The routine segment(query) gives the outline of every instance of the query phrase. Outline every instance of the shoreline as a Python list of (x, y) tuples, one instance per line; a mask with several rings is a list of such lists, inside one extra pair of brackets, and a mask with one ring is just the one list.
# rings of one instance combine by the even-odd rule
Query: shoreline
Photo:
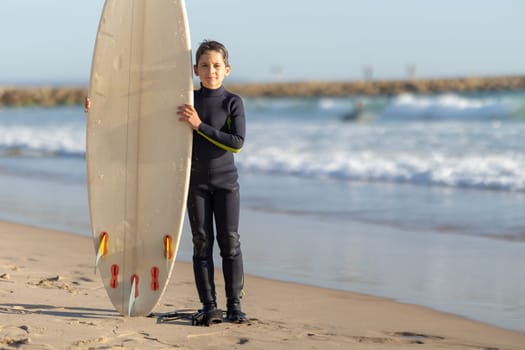
[[(522, 253), (523, 243), (454, 234), (445, 230), (434, 231), (430, 228), (409, 229), (387, 224), (340, 219), (336, 216), (325, 216), (321, 214), (304, 215), (287, 211), (268, 211), (261, 207), (252, 207), (246, 197), (240, 221), (246, 272), (256, 276), (372, 295), (423, 306), (525, 333), (525, 315), (522, 306), (525, 270), (518, 268), (523, 262)], [(64, 183), (17, 176), (13, 174), (1, 177), (5, 189), (1, 220), (90, 236), (89, 216), (85, 183)], [(356, 184), (350, 192), (355, 199), (365, 195), (372, 204), (386, 189), (395, 198), (436, 198), (434, 190), (417, 187), (407, 192), (391, 192), (391, 185)], [(189, 224), (185, 222), (177, 260), (191, 262), (192, 246)], [(296, 178), (288, 182), (281, 178), (259, 178), (252, 178), (251, 186), (257, 184), (265, 191), (275, 184), (305, 187), (310, 181), (296, 183)], [(451, 193), (446, 190), (448, 200), (453, 200), (459, 196), (475, 203), (490, 202), (494, 197), (478, 196), (477, 191)], [(324, 183), (318, 192), (330, 197), (340, 186), (331, 187)], [(296, 197), (297, 202), (316, 196), (315, 192)], [(244, 188), (250, 192), (250, 183), (244, 183)], [(279, 248), (274, 247), (277, 241), (282, 242)], [(495, 201), (505, 208), (505, 202)], [(508, 270), (509, 265), (517, 268)], [(7, 198), (17, 198), (13, 202)], [(326, 231), (328, 235), (318, 235)]]
[[(235, 348), (240, 345), (245, 349), (314, 349), (339, 347), (357, 349), (405, 349), (410, 345), (425, 345), (427, 349), (520, 349), (525, 342), (525, 334), (504, 329), (415, 305), (406, 304), (378, 297), (267, 279), (247, 275), (244, 309), (252, 320), (247, 326), (225, 323), (208, 327), (192, 327), (186, 320), (160, 324), (155, 318), (123, 318), (113, 310), (99, 277), (93, 274), (94, 250), (91, 238), (79, 235), (0, 221), (0, 238), (3, 242), (0, 257), (0, 345), (24, 348), (59, 348), (82, 349), (101, 347), (110, 348), (118, 347), (162, 349), (173, 345), (188, 349), (217, 348)], [(170, 283), (155, 312), (169, 312), (175, 309), (194, 309), (199, 307), (190, 264), (177, 261)], [(217, 272), (218, 301), (224, 305), (222, 273)]]
[[(448, 92), (515, 91), (525, 89), (525, 76), (496, 76), (494, 77), (470, 77), (431, 79), (394, 80), (348, 81), (332, 81), (279, 82), (267, 83), (228, 83), (226, 87), (233, 92), (245, 97), (339, 97), (367, 95), (371, 96), (382, 95), (396, 95), (404, 93), (430, 94)], [(45, 106), (82, 105), (88, 93), (86, 86), (0, 86), (0, 107)]]

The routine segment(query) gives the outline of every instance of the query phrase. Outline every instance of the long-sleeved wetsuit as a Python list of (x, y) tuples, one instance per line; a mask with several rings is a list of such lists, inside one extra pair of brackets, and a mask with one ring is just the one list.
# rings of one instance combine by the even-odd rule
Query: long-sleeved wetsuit
[(188, 202), (188, 211), (193, 237), (193, 265), (196, 284), (200, 299), (203, 305), (216, 305), (216, 299), (214, 279), (213, 248), (214, 239), (213, 222), (214, 217), (217, 233), (217, 240), (220, 250), (228, 306), (238, 303), (243, 285), (243, 264), (238, 231), (239, 215), (239, 189), (237, 169), (234, 163), (233, 153), (239, 152), (244, 143), (245, 133), (245, 113), (243, 103), (240, 97), (222, 88), (213, 90), (202, 87), (194, 93), (194, 105), (202, 122), (198, 130), (194, 131), (191, 174)]

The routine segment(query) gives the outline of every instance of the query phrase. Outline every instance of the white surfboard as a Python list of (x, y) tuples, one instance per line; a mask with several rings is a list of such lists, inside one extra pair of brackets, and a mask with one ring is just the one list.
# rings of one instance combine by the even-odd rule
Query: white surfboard
[(190, 38), (184, 0), (106, 0), (101, 18), (95, 46), (89, 89), (91, 103), (87, 123), (87, 164), (89, 203), (92, 231), (97, 254), (96, 263), (109, 297), (117, 310), (123, 315), (136, 316), (149, 314), (162, 296), (172, 271), (182, 229), (188, 187), (191, 158), (192, 131), (188, 125), (179, 121), (176, 112), (177, 106), (194, 103)]

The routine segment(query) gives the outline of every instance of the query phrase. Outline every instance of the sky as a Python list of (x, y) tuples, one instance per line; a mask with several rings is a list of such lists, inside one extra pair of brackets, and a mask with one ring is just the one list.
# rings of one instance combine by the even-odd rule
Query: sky
[[(242, 82), (327, 80), (332, 81), (349, 81), (365, 79), (404, 79), (410, 74), (422, 78), (505, 75), (525, 75), (525, 0), (268, 0), (262, 1), (240, 0), (186, 0), (193, 50), (204, 38), (222, 41), (229, 48), (232, 71), (229, 79)], [(0, 48), (0, 85), (13, 84), (87, 84), (98, 24), (104, 0), (0, 0), (0, 30), (2, 41)]]

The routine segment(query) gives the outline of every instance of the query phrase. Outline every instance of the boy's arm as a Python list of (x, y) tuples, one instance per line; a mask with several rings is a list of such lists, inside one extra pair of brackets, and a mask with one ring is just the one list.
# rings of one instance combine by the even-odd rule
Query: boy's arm
[(208, 124), (201, 123), (197, 129), (197, 133), (216, 146), (227, 151), (235, 153), (240, 152), (244, 143), (245, 135), (245, 116), (244, 107), (241, 98), (236, 98), (232, 100), (231, 113), (228, 117), (226, 129), (225, 131), (216, 129)]

